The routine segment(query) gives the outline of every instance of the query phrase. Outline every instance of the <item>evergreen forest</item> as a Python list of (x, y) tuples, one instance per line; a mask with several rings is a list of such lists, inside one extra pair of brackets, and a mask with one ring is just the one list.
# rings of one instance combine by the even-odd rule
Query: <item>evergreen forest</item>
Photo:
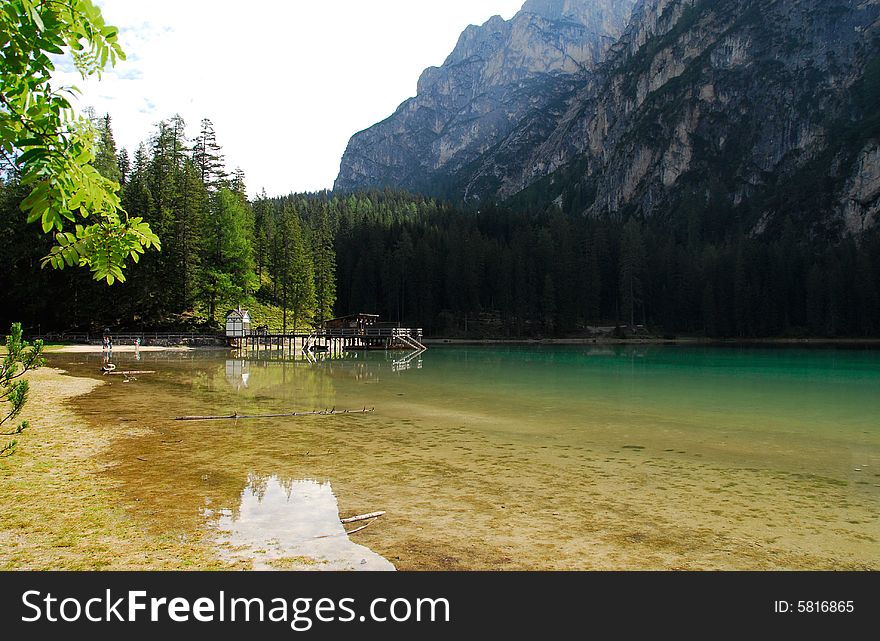
[(218, 330), (227, 310), (240, 304), (251, 309), (255, 323), (286, 331), (303, 331), (337, 315), (355, 312), (378, 313), (383, 320), (423, 328), (428, 336), (471, 337), (547, 337), (586, 336), (596, 327), (617, 327), (619, 332), (643, 331), (654, 335), (746, 338), (769, 337), (868, 337), (880, 335), (880, 235), (875, 230), (858, 237), (819, 236), (805, 232), (793, 210), (782, 225), (757, 235), (739, 227), (735, 213), (706, 207), (652, 218), (590, 218), (564, 206), (490, 205), (466, 209), (417, 195), (390, 190), (340, 194), (328, 192), (247, 198), (246, 177), (240, 169), (230, 173), (211, 120), (203, 119), (193, 140), (186, 137), (187, 125), (178, 115), (162, 122), (133, 153), (115, 146), (110, 116), (91, 115), (97, 149), (94, 167), (105, 177), (120, 184), (123, 209), (144, 219), (161, 239), (162, 250), (148, 252), (126, 270), (126, 280), (109, 288), (81, 269), (41, 269), (41, 259), (48, 254), (53, 240), (23, 216), (20, 205), (29, 192), (10, 171), (0, 181), (0, 228), (7, 240), (0, 249), (4, 270), (1, 326), (20, 320), (28, 334), (52, 331), (94, 331), (106, 325), (119, 330)]

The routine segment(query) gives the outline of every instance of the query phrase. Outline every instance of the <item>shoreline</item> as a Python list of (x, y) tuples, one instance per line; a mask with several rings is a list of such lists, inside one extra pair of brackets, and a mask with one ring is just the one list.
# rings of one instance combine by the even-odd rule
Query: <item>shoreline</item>
[[(273, 541), (246, 521), (230, 520), (225, 531), (218, 522), (202, 523), (205, 512), (193, 513), (198, 525), (173, 534), (155, 524), (151, 510), (138, 495), (132, 498), (117, 475), (108, 473), (126, 460), (118, 445), (162, 433), (152, 421), (100, 421), (84, 407), (114, 388), (114, 383), (97, 377), (76, 375), (58, 367), (44, 366), (27, 373), (32, 395), (21, 416), (32, 424), (18, 438), (18, 448), (13, 456), (0, 459), (0, 538), (5, 541), (0, 559), (0, 571), (71, 571), (294, 570), (395, 570), (393, 563), (349, 538), (341, 522), (334, 496), (332, 525), (339, 531), (314, 543), (287, 545), (280, 556)], [(84, 348), (74, 352), (101, 351), (100, 346), (72, 346)], [(158, 347), (147, 351), (186, 350)], [(369, 559), (368, 569), (358, 562), (363, 558)], [(319, 555), (313, 559), (305, 553), (310, 550)]]
[[(0, 561), (1, 569), (32, 570), (159, 570), (256, 569), (264, 561), (273, 569), (315, 570), (323, 568), (287, 551), (282, 557), (256, 559), (233, 539), (220, 548), (231, 554), (216, 556), (215, 530), (184, 526), (174, 531), (157, 528), (154, 516), (173, 503), (167, 499), (146, 502), (150, 462), (173, 451), (197, 470), (201, 449), (199, 438), (169, 447), (171, 435), (153, 421), (95, 420), (102, 400), (117, 389), (115, 383), (46, 367), (33, 372), (33, 397), (25, 410), (33, 425), (21, 438), (21, 450), (0, 465), (0, 536), (9, 542)], [(437, 553), (438, 541), (420, 531), (427, 518), (438, 518), (433, 502), (420, 503), (419, 495), (407, 489), (374, 503), (381, 494), (374, 486), (357, 490), (340, 477), (337, 488), (345, 499), (338, 504), (346, 514), (365, 513), (377, 507), (390, 510), (385, 531), (369, 530), (359, 542), (402, 569), (436, 570), (461, 568), (490, 570), (519, 569), (520, 558), (473, 548), (469, 542), (451, 537)], [(649, 552), (656, 569), (690, 569), (709, 566), (719, 569), (855, 569), (836, 556), (811, 556), (782, 545), (775, 554), (736, 543), (746, 536), (725, 539), (737, 552), (738, 564), (726, 565), (730, 559), (705, 550), (706, 557), (687, 557), (690, 551), (670, 545), (661, 534), (667, 530), (688, 537), (688, 545), (709, 546), (703, 534), (676, 529), (678, 511), (657, 514), (651, 525), (634, 526), (624, 519), (594, 521), (610, 533), (590, 544), (603, 553), (595, 569), (642, 569), (641, 554)], [(600, 460), (617, 452), (582, 454), (585, 466), (602, 465), (612, 480), (597, 478), (591, 489), (601, 501), (616, 501), (616, 477), (643, 484), (645, 471), (681, 473), (696, 483), (711, 465), (697, 460), (683, 472), (675, 464), (658, 467), (638, 451), (623, 448), (623, 453), (600, 464)], [(732, 467), (727, 474), (749, 491), (764, 492), (766, 482), (784, 492), (778, 477), (756, 479), (751, 472)], [(487, 518), (504, 520), (507, 510), (517, 506), (506, 494), (493, 500), (490, 493), (478, 505), (489, 505)], [(334, 478), (335, 467), (319, 454), (302, 462), (321, 478)], [(397, 470), (399, 455), (391, 445), (368, 459)], [(632, 545), (627, 537), (636, 526), (646, 539), (637, 557), (619, 556)], [(576, 509), (555, 501), (559, 493), (550, 493), (547, 502), (565, 518), (575, 518)], [(266, 537), (253, 541), (255, 550), (272, 551), (274, 538)], [(461, 469), (478, 479), (485, 471), (477, 465)], [(658, 496), (676, 496), (674, 488), (653, 487)], [(166, 487), (161, 473), (152, 477), (152, 484)], [(549, 559), (535, 557), (534, 564), (551, 564)], [(544, 491), (538, 479), (530, 491)], [(749, 531), (749, 541), (765, 530)], [(401, 421), (400, 434), (411, 431)], [(195, 514), (179, 521), (200, 520)], [(204, 488), (197, 483), (198, 497)], [(245, 469), (253, 467), (250, 457)], [(831, 485), (831, 490), (848, 491)]]
[[(664, 345), (675, 346), (730, 347), (778, 346), (848, 347), (880, 348), (880, 338), (765, 338), (743, 339), (720, 339), (700, 337), (687, 337), (665, 338), (657, 337), (623, 338), (600, 337), (592, 338), (465, 338), (425, 337), (420, 340), (426, 346), (464, 346), (495, 345), (528, 346), (556, 345), (565, 346), (638, 346)], [(171, 346), (149, 345), (136, 346), (127, 344), (112, 347), (111, 353), (161, 352), (189, 352), (198, 351), (213, 352), (230, 350), (229, 346), (211, 345), (175, 345)], [(51, 344), (44, 347), (45, 353), (98, 354), (108, 351), (99, 344), (87, 344), (70, 343), (66, 344)]]
[[(143, 345), (139, 347), (132, 345), (119, 345), (112, 348), (111, 353), (161, 352), (174, 352), (207, 351), (226, 350), (229, 348), (222, 346), (188, 346), (184, 345), (170, 346), (163, 346)], [(70, 344), (48, 345), (43, 350), (48, 353), (102, 353), (107, 351), (99, 344)]]
[(699, 337), (661, 338), (631, 338), (625, 339), (601, 337), (593, 338), (539, 338), (523, 339), (501, 338), (441, 338), (424, 338), (420, 341), (426, 346), (459, 345), (525, 345), (529, 346), (552, 345), (586, 345), (590, 346), (631, 345), (684, 345), (728, 347), (745, 346), (850, 346), (880, 347), (880, 338), (767, 338), (745, 339), (715, 339)]
[(66, 370), (45, 366), (26, 374), (31, 384), (30, 398), (20, 418), (30, 420), (30, 427), (18, 437), (18, 448), (11, 457), (0, 459), (0, 539), (4, 540), (0, 564), (1, 570), (220, 570), (243, 569), (243, 564), (221, 560), (213, 555), (208, 542), (200, 537), (190, 540), (175, 539), (150, 531), (137, 505), (131, 504), (121, 492), (118, 483), (104, 472), (115, 463), (107, 459), (115, 440), (147, 432), (150, 427), (95, 425), (77, 411), (73, 402), (111, 384), (96, 378), (70, 375)]

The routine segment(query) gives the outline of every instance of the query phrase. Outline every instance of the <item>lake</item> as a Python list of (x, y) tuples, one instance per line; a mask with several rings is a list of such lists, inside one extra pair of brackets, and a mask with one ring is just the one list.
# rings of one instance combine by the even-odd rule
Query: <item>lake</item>
[[(880, 351), (866, 349), (655, 346), (441, 346), (412, 357), (396, 352), (363, 352), (317, 362), (272, 360), (264, 352), (245, 359), (224, 350), (113, 355), (117, 368), (156, 371), (126, 382), (123, 376), (104, 377), (111, 382), (77, 401), (77, 410), (92, 422), (120, 426), (120, 437), (102, 457), (105, 469), (145, 528), (171, 536), (215, 541), (220, 555), (245, 549), (230, 531), (260, 532), (259, 522), (281, 522), (303, 507), (299, 489), (336, 500), (343, 516), (382, 510), (387, 514), (350, 538), (402, 569), (825, 569), (880, 568)], [(184, 415), (283, 413), (330, 409), (376, 409), (359, 414), (183, 422), (173, 418)], [(53, 354), (48, 363), (78, 375), (100, 376), (101, 355)], [(267, 544), (296, 557), (296, 543), (282, 540), (295, 525), (275, 529)]]

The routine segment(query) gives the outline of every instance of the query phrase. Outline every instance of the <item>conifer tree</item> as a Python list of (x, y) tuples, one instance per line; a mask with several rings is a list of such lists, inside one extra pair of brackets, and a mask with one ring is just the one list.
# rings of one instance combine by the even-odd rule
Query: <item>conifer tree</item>
[(216, 318), (217, 305), (221, 303), (236, 304), (253, 290), (256, 282), (253, 270), (251, 238), (252, 234), (252, 221), (247, 203), (237, 194), (223, 187), (211, 197), (211, 210), (204, 233), (203, 255), (201, 260), (202, 274), (202, 297), (208, 308), (209, 321), (213, 324)]
[(103, 176), (117, 183), (121, 183), (121, 174), (117, 157), (116, 146), (111, 127), (111, 118), (108, 113), (104, 117), (92, 120), (96, 129), (96, 154), (93, 165), (99, 172)]
[[(148, 219), (164, 241), (164, 252), (150, 265), (154, 271), (155, 298), (163, 316), (180, 310), (180, 267), (184, 261), (184, 246), (181, 238), (180, 227), (181, 184), (186, 153), (185, 125), (179, 115), (169, 120), (160, 122), (151, 140), (151, 154), (148, 173), (148, 188), (152, 197), (153, 209)], [(167, 286), (175, 282), (178, 286)]]
[(247, 199), (246, 189), (245, 174), (241, 167), (237, 167), (234, 171), (230, 183), (230, 189), (239, 194), (242, 198)]
[(315, 306), (315, 323), (319, 325), (333, 317), (333, 311), (336, 300), (336, 264), (333, 237), (326, 208), (322, 206), (317, 230), (314, 235), (314, 248)]
[(225, 162), (221, 147), (217, 142), (213, 124), (210, 119), (205, 118), (201, 122), (201, 130), (195, 142), (193, 153), (193, 159), (199, 171), (201, 180), (211, 192), (217, 191), (222, 186), (226, 179)]
[(201, 247), (205, 239), (202, 233), (205, 225), (205, 219), (209, 214), (207, 210), (208, 193), (198, 174), (198, 170), (190, 159), (185, 159), (182, 167), (176, 202), (176, 237), (178, 264), (176, 282), (180, 284), (179, 301), (179, 310), (184, 311), (189, 309), (197, 284), (201, 254)]
[(286, 203), (282, 211), (280, 231), (280, 270), (276, 276), (280, 282), (283, 313), (283, 332), (287, 332), (287, 316), (290, 309), (293, 321), (293, 331), (296, 332), (301, 322), (308, 322), (314, 310), (315, 302), (314, 269), (312, 258), (305, 242), (300, 219), (292, 204)]
[(584, 304), (585, 321), (589, 324), (599, 322), (601, 315), (601, 297), (602, 289), (601, 274), (599, 264), (599, 254), (594, 235), (588, 229), (586, 241), (585, 281)]
[(640, 224), (635, 218), (631, 218), (624, 227), (621, 240), (620, 257), (620, 268), (619, 272), (621, 311), (622, 318), (628, 321), (631, 326), (635, 325), (635, 311), (642, 303), (642, 291), (644, 262), (646, 257), (644, 243)]
[(117, 155), (117, 165), (119, 172), (119, 181), (121, 186), (125, 186), (129, 174), (131, 170), (131, 164), (127, 149), (123, 148)]
[(253, 204), (254, 218), (254, 256), (257, 277), (262, 284), (263, 272), (269, 258), (269, 251), (274, 225), (273, 209), (264, 188)]

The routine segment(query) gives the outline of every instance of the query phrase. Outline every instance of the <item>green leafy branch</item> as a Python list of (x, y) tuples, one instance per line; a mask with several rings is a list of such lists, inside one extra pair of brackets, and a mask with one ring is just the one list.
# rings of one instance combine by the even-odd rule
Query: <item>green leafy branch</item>
[[(76, 94), (75, 86), (54, 92), (49, 81), (54, 67), (48, 54), (70, 53), (76, 67), (84, 79), (126, 58), (117, 40), (118, 30), (105, 24), (99, 9), (89, 0), (8, 0), (0, 11), (0, 73), (3, 81), (0, 96), (0, 152), (15, 168), (23, 185), (32, 185), (32, 192), (21, 204), (29, 222), (40, 221), (44, 233), (55, 233), (56, 244), (41, 264), (59, 269), (74, 265), (89, 267), (95, 280), (104, 280), (109, 284), (125, 280), (123, 271), (129, 258), (136, 262), (148, 248), (161, 249), (160, 241), (141, 217), (130, 218), (121, 206), (118, 183), (101, 176), (91, 163), (95, 160), (95, 133), (87, 118), (76, 117), (65, 94)], [(65, 231), (73, 223), (74, 232)]]
[[(38, 340), (32, 345), (22, 339), (22, 331), (20, 323), (14, 323), (6, 342), (6, 353), (0, 365), (0, 403), (8, 404), (9, 408), (0, 412), (0, 436), (17, 436), (30, 426), (28, 421), (23, 421), (13, 428), (4, 430), (2, 425), (15, 419), (21, 412), (27, 400), (29, 389), (29, 382), (21, 378), (27, 371), (38, 368), (44, 364), (42, 356), (43, 342)], [(0, 447), (0, 457), (10, 456), (15, 450), (18, 440), (13, 440)]]

